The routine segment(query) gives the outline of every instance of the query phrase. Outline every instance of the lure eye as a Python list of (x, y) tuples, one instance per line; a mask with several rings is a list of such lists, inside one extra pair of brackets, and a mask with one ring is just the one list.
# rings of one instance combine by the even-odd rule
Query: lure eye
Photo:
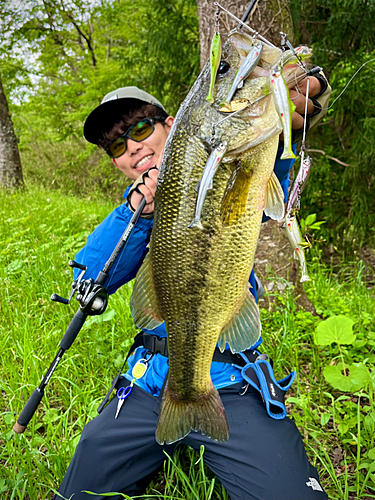
[(228, 62), (226, 61), (221, 60), (220, 63), (218, 70), (218, 74), (224, 74), (229, 70), (230, 66)]

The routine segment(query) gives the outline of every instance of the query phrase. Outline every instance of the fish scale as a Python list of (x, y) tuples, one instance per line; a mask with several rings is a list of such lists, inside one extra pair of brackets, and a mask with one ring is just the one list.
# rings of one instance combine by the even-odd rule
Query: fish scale
[[(249, 291), (248, 279), (253, 265), (264, 207), (275, 219), (283, 216), (283, 192), (277, 181), (272, 179), (281, 125), (271, 95), (261, 108), (263, 114), (255, 117), (245, 110), (217, 127), (215, 138), (218, 144), (225, 140), (229, 146), (213, 178), (212, 188), (207, 191), (202, 208), (201, 219), (202, 227), (188, 227), (194, 217), (197, 195), (195, 188), (200, 180), (205, 166), (215, 144), (211, 144), (212, 125), (222, 119), (220, 111), (221, 96), (227, 96), (241, 58), (231, 41), (222, 49), (231, 68), (226, 76), (218, 77), (212, 92), (214, 102), (211, 106), (206, 100), (210, 83), (209, 66), (204, 69), (178, 112), (166, 144), (156, 190), (154, 220), (149, 252), (137, 276), (131, 303), (134, 320), (139, 327), (154, 327), (166, 321), (170, 366), (155, 438), (160, 444), (176, 442), (194, 429), (218, 441), (226, 441), (230, 435), (224, 408), (210, 377), (210, 368), (216, 344), (223, 350), (228, 342), (232, 352), (239, 352), (251, 347), (259, 338), (261, 329), (258, 309)], [(245, 80), (240, 96), (249, 99), (260, 94), (265, 77)], [(241, 34), (242, 50), (246, 40)], [(267, 197), (270, 188), (274, 196)], [(271, 57), (264, 49), (265, 57)]]

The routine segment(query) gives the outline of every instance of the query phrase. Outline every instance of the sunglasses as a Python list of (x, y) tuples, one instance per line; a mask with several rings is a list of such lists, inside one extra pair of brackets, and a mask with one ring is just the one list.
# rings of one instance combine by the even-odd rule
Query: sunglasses
[(135, 125), (131, 126), (127, 131), (116, 139), (109, 142), (104, 148), (105, 152), (107, 153), (110, 158), (117, 158), (121, 156), (126, 152), (127, 148), (126, 137), (127, 137), (136, 142), (141, 142), (150, 136), (154, 131), (154, 121), (163, 121), (166, 119), (158, 116), (154, 118), (145, 118), (140, 121)]

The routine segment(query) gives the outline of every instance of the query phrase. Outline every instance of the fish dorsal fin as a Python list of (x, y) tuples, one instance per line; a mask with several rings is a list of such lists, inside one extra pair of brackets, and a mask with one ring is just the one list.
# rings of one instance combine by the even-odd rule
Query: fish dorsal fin
[(148, 253), (140, 269), (137, 274), (130, 303), (131, 311), (136, 326), (140, 328), (153, 329), (163, 323), (163, 319), (160, 312), (152, 276), (150, 253)]
[(253, 296), (247, 289), (243, 297), (243, 301), (238, 311), (224, 328), (221, 333), (218, 342), (219, 349), (223, 352), (225, 349), (227, 342), (233, 354), (235, 352), (241, 352), (251, 347), (259, 340), (261, 333), (261, 328), (260, 315), (258, 307)]
[(279, 181), (274, 172), (268, 183), (266, 193), (265, 207), (264, 211), (266, 215), (275, 220), (279, 221), (283, 219), (285, 214), (284, 201), (284, 193)]
[(221, 218), (223, 225), (230, 226), (236, 223), (244, 213), (246, 209), (247, 198), (250, 187), (251, 178), (251, 174), (242, 170), (242, 169), (238, 167), (232, 173), (228, 181), (223, 197), (221, 205)]

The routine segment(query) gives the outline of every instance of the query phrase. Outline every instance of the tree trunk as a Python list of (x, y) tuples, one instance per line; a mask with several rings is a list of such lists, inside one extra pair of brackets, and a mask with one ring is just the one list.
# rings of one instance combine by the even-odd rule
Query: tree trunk
[(10, 115), (6, 97), (3, 88), (0, 74), (0, 186), (8, 188), (23, 185), (23, 180), (21, 162), (16, 137), (14, 131), (13, 124)]
[[(294, 37), (292, 20), (289, 5), (289, 0), (257, 0), (254, 5), (250, 14), (247, 20), (248, 25), (279, 47), (281, 40), (280, 31), (287, 33), (289, 40), (293, 43)], [(199, 19), (199, 26), (201, 53), (201, 67), (205, 64), (209, 56), (209, 51), (211, 42), (215, 29), (215, 18), (216, 8), (211, 0), (197, 0)], [(234, 15), (241, 19), (246, 10), (250, 4), (250, 0), (219, 0), (220, 4)], [(220, 12), (220, 31), (222, 35), (226, 34), (239, 24), (223, 11)], [(251, 33), (244, 28), (244, 32)]]

